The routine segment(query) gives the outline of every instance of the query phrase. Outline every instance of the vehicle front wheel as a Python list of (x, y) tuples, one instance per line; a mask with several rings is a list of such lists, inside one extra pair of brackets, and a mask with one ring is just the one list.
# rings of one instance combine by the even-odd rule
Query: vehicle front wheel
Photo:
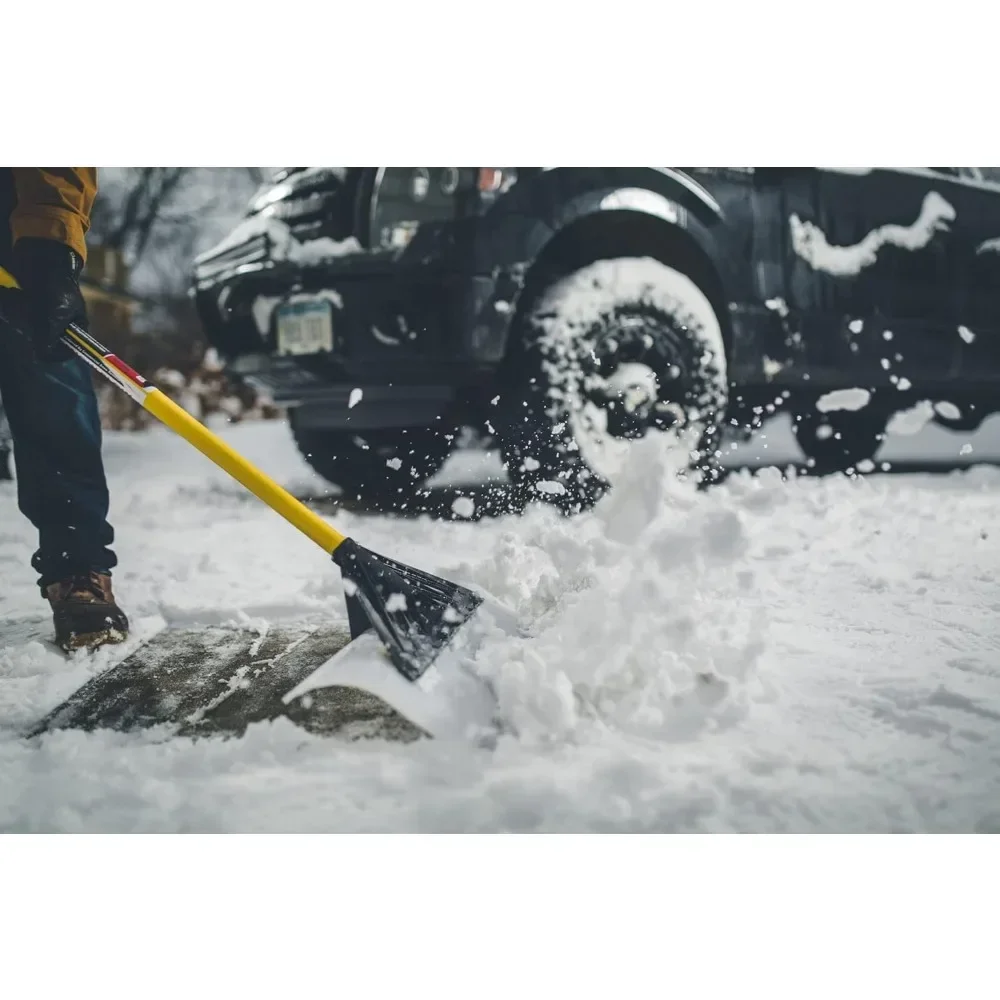
[(511, 350), (498, 402), (499, 437), (508, 473), (514, 482), (571, 511), (586, 508), (617, 483), (635, 442), (649, 434), (663, 435), (666, 445), (682, 436), (688, 449), (688, 466), (702, 484), (719, 477), (719, 440), (728, 398), (726, 355), (719, 319), (708, 297), (690, 277), (673, 267), (652, 259), (619, 258), (592, 263), (546, 287), (515, 319)]
[(289, 412), (289, 422), (296, 445), (307, 462), (319, 475), (338, 488), (349, 498), (387, 510), (399, 507), (413, 497), (424, 483), (441, 469), (454, 447), (457, 435), (446, 427), (426, 428), (381, 429), (369, 431), (316, 429), (302, 426), (294, 409)]

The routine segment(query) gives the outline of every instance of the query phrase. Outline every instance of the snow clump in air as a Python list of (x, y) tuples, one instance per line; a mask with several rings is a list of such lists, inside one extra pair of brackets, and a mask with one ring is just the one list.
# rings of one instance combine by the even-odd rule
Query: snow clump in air
[(838, 411), (857, 411), (865, 407), (870, 402), (871, 394), (869, 390), (861, 388), (850, 388), (848, 389), (835, 390), (821, 396), (816, 403), (816, 409), (823, 413)]

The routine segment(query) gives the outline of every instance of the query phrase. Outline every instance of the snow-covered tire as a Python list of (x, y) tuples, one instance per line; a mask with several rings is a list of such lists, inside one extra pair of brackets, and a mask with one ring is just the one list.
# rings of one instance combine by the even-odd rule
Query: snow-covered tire
[(517, 315), (511, 335), (512, 344), (498, 403), (500, 447), (513, 482), (568, 510), (589, 506), (614, 484), (633, 442), (649, 433), (663, 433), (675, 441), (679, 429), (691, 446), (689, 468), (703, 484), (719, 477), (719, 440), (728, 400), (726, 353), (719, 319), (708, 297), (693, 280), (676, 268), (649, 258), (619, 258), (592, 263), (548, 286)]
[(888, 419), (887, 414), (870, 406), (858, 411), (839, 411), (823, 413), (810, 409), (798, 413), (793, 420), (793, 429), (798, 444), (808, 459), (812, 460), (812, 471), (819, 475), (856, 470), (859, 463), (872, 460), (883, 442)]
[(307, 462), (318, 474), (341, 490), (345, 496), (385, 510), (395, 509), (416, 495), (422, 485), (440, 470), (454, 448), (456, 434), (444, 428), (383, 429), (370, 431), (325, 430), (302, 427), (294, 409), (289, 412), (289, 422), (296, 445)]

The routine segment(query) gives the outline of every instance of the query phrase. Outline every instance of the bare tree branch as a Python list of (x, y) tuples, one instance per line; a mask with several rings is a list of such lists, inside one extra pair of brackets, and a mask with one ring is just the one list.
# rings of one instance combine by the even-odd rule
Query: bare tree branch
[(147, 187), (156, 168), (139, 168), (137, 180), (130, 186), (122, 208), (121, 214), (116, 224), (112, 226), (106, 235), (104, 242), (109, 246), (120, 250), (124, 249), (134, 230)]
[(152, 232), (165, 207), (178, 188), (190, 168), (168, 168), (144, 167), (135, 171), (123, 202), (120, 214), (115, 222), (108, 226), (102, 241), (107, 245), (123, 251), (130, 251), (134, 263), (140, 259), (148, 246)]
[(154, 170), (154, 177), (147, 190), (144, 212), (136, 222), (133, 252), (133, 263), (138, 262), (149, 243), (151, 234), (162, 207), (167, 203), (189, 168), (145, 168)]
[(91, 218), (91, 237), (94, 243), (122, 251), (129, 266), (129, 287), (146, 298), (159, 295), (186, 297), (193, 257), (217, 239), (242, 216), (259, 180), (270, 175), (270, 168), (232, 167), (228, 168), (135, 167), (131, 168), (106, 168), (99, 180), (99, 194)]

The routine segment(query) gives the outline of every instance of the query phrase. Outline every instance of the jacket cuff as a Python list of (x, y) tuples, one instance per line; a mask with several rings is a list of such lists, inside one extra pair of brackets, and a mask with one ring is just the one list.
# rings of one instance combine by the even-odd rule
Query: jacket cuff
[(10, 222), (14, 243), (23, 238), (35, 238), (52, 240), (70, 246), (86, 263), (87, 251), (84, 226), (78, 216), (70, 211), (53, 207), (46, 207), (44, 211), (16, 209), (11, 216)]

